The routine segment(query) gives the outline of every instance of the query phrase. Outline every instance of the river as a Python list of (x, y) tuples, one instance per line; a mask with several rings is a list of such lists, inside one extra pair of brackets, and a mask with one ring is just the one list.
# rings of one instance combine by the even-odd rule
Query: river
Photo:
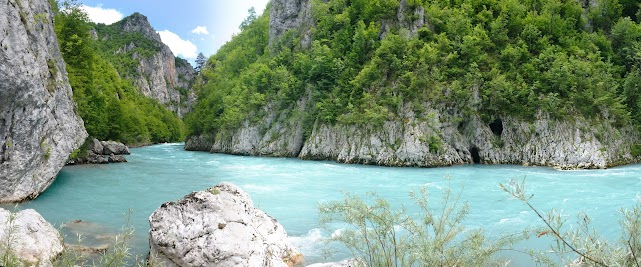
[[(490, 239), (500, 234), (542, 224), (533, 212), (501, 190), (497, 184), (507, 182), (511, 178), (526, 178), (527, 188), (534, 195), (531, 204), (544, 211), (555, 208), (568, 216), (568, 222), (574, 222), (576, 214), (583, 211), (590, 215), (597, 230), (614, 241), (619, 237), (619, 208), (629, 208), (638, 201), (641, 181), (641, 164), (602, 170), (559, 171), (550, 168), (503, 165), (467, 165), (439, 168), (398, 168), (340, 164), (336, 163), (283, 158), (248, 157), (185, 151), (182, 144), (162, 144), (147, 147), (131, 149), (132, 154), (127, 157), (129, 163), (101, 165), (65, 166), (51, 187), (35, 200), (21, 205), (21, 209), (34, 208), (46, 219), (56, 225), (78, 219), (103, 226), (110, 231), (116, 232), (125, 222), (125, 213), (132, 208), (131, 222), (135, 229), (132, 244), (134, 254), (148, 253), (148, 216), (164, 202), (177, 200), (190, 192), (205, 189), (224, 181), (234, 183), (250, 194), (257, 206), (276, 219), (284, 226), (291, 240), (305, 255), (308, 263), (330, 260), (339, 260), (347, 255), (336, 254), (328, 259), (322, 258), (323, 244), (320, 240), (331, 233), (320, 230), (317, 208), (318, 202), (342, 199), (344, 192), (357, 193), (376, 192), (396, 205), (404, 204), (412, 210), (408, 192), (427, 185), (437, 204), (440, 190), (448, 185), (456, 192), (461, 191), (462, 198), (469, 203), (471, 210), (464, 224), (470, 228), (483, 227)], [(515, 256), (512, 266), (530, 265), (527, 259)]]

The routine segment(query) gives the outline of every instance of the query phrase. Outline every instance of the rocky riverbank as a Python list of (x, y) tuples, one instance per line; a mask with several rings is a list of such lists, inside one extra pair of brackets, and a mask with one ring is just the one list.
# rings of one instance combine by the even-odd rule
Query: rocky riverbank
[(129, 155), (130, 151), (128, 147), (120, 142), (110, 141), (100, 141), (94, 138), (86, 141), (86, 143), (77, 151), (75, 151), (67, 162), (67, 165), (90, 164), (98, 164), (119, 163), (128, 162), (124, 156), (125, 155)]
[[(588, 120), (579, 116), (572, 121), (561, 121), (540, 113), (532, 123), (506, 116), (486, 123), (478, 115), (463, 119), (454, 111), (449, 113), (430, 108), (426, 114), (416, 114), (407, 107), (401, 117), (396, 120), (387, 121), (380, 125), (353, 125), (316, 123), (306, 136), (303, 122), (299, 118), (283, 116), (273, 111), (258, 122), (245, 121), (239, 128), (211, 134), (189, 137), (184, 149), (242, 155), (298, 157), (303, 159), (320, 160), (331, 160), (343, 163), (354, 163), (391, 166), (431, 167), (464, 164), (512, 164), (554, 167), (560, 169), (597, 169), (639, 162), (640, 156), (633, 153), (633, 149), (641, 140), (633, 128), (618, 128), (605, 120)], [(306, 108), (301, 105), (300, 112)]]

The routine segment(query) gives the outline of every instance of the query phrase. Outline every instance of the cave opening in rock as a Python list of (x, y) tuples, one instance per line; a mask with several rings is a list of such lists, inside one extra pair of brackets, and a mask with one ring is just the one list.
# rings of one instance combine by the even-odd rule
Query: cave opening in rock
[(475, 164), (479, 164), (481, 163), (481, 159), (479, 153), (479, 149), (476, 147), (472, 147), (470, 150), (471, 155), (473, 163)]
[(503, 124), (501, 119), (499, 117), (489, 124), (491, 131), (496, 135), (500, 137), (503, 131)]

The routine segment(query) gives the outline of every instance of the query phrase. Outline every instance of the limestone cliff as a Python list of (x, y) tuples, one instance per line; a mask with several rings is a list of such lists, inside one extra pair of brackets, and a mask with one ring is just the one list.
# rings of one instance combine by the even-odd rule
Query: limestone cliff
[(195, 95), (191, 88), (196, 72), (188, 62), (174, 56), (169, 47), (162, 43), (160, 36), (151, 25), (145, 16), (139, 13), (135, 13), (115, 24), (107, 27), (116, 28), (115, 32), (105, 33), (97, 31), (97, 39), (102, 42), (110, 42), (124, 34), (131, 33), (138, 33), (151, 42), (155, 49), (147, 50), (143, 54), (135, 49), (144, 45), (133, 40), (117, 48), (112, 53), (125, 57), (129, 57), (137, 62), (133, 71), (124, 72), (120, 74), (134, 81), (134, 85), (146, 96), (157, 100), (181, 117), (190, 111)]
[(48, 0), (1, 0), (0, 5), (0, 203), (17, 202), (35, 198), (52, 183), (72, 151), (80, 146), (87, 135), (81, 119), (75, 114), (71, 88), (68, 83), (66, 69), (60, 53), (53, 26), (53, 15)]
[(308, 47), (311, 43), (311, 31), (310, 26), (312, 18), (311, 11), (311, 0), (275, 0), (271, 2), (270, 17), (270, 26), (269, 37), (270, 47), (273, 47), (283, 34), (290, 30), (300, 30), (301, 37), (301, 43), (303, 47)]
[(213, 136), (202, 136), (189, 138), (185, 149), (244, 155), (286, 156), (317, 160), (332, 160), (344, 163), (355, 163), (394, 166), (409, 166), (428, 167), (478, 163), (487, 164), (513, 164), (547, 166), (563, 169), (588, 168), (602, 168), (636, 162), (640, 159), (631, 154), (631, 147), (640, 141), (632, 129), (618, 129), (604, 121), (589, 121), (580, 117), (573, 121), (559, 121), (541, 113), (533, 123), (507, 117), (488, 123), (483, 121), (476, 115), (462, 121), (454, 114), (433, 109), (418, 116), (408, 109), (401, 118), (386, 122), (382, 125), (349, 125), (317, 123), (305, 137), (305, 122), (300, 118), (280, 116), (271, 113), (261, 122), (252, 124), (247, 121), (240, 128)]
[(74, 112), (71, 89), (53, 28), (53, 16), (48, 0), (5, 0), (0, 3), (0, 164), (0, 202), (18, 202), (36, 197), (52, 183), (72, 151), (80, 146), (87, 135), (81, 119)]
[[(578, 113), (560, 120), (541, 111), (526, 120), (516, 116), (489, 114), (495, 118), (488, 122), (481, 98), (477, 89), (471, 88), (470, 100), (463, 104), (430, 102), (430, 100), (412, 101), (408, 99), (393, 107), (386, 121), (356, 124), (324, 123), (315, 119), (317, 104), (314, 99), (314, 79), (303, 85), (308, 89), (293, 108), (279, 109), (277, 104), (270, 103), (261, 110), (249, 114), (249, 118), (236, 126), (222, 128), (214, 132), (188, 138), (185, 149), (235, 154), (299, 157), (303, 159), (334, 160), (339, 162), (399, 166), (412, 166), (427, 167), (474, 163), (493, 164), (515, 164), (549, 166), (562, 169), (585, 168), (601, 168), (638, 162), (641, 158), (631, 150), (641, 142), (638, 131), (631, 126), (615, 125), (606, 113), (589, 116)], [(314, 18), (310, 13), (312, 2), (303, 0), (274, 0), (271, 5), (269, 38), (271, 47), (291, 29), (300, 34), (303, 49), (306, 32)], [(404, 39), (418, 38), (422, 31), (429, 34), (433, 27), (424, 7), (401, 0), (395, 15), (386, 16), (381, 22), (378, 37), (383, 40), (388, 33), (400, 33)], [(379, 82), (366, 89), (373, 98), (382, 97), (376, 90), (386, 86), (400, 99), (403, 93), (395, 91), (396, 81), (385, 81), (385, 72)], [(348, 94), (335, 96), (345, 98), (353, 96)], [(443, 90), (442, 94), (448, 94), (448, 90)], [(257, 118), (255, 114), (266, 114)]]

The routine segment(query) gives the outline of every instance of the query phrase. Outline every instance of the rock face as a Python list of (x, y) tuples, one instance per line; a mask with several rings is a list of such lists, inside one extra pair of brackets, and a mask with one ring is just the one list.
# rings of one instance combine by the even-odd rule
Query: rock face
[[(223, 153), (241, 155), (255, 155), (281, 157), (297, 157), (304, 145), (304, 130), (305, 118), (290, 118), (290, 113), (286, 111), (280, 112), (275, 112), (269, 106), (266, 110), (268, 114), (258, 123), (253, 124), (246, 120), (239, 129), (233, 129), (213, 135), (194, 136), (188, 139), (185, 146), (186, 150), (207, 151), (214, 153)], [(311, 108), (308, 103), (310, 102), (307, 96), (298, 102), (294, 112), (304, 113), (306, 109)]]
[(0, 240), (3, 240), (3, 245), (6, 240), (10, 240), (11, 253), (27, 263), (31, 266), (36, 266), (41, 267), (52, 266), (52, 260), (63, 251), (62, 238), (54, 227), (44, 220), (42, 216), (34, 210), (30, 209), (21, 211), (15, 214), (0, 208)]
[(432, 109), (424, 116), (419, 116), (406, 109), (399, 119), (386, 122), (382, 125), (342, 125), (316, 124), (306, 138), (302, 135), (304, 122), (289, 118), (285, 124), (280, 120), (270, 120), (268, 115), (262, 125), (245, 122), (241, 128), (215, 136), (190, 138), (186, 144), (186, 149), (245, 155), (289, 156), (315, 160), (333, 160), (339, 162), (394, 166), (405, 166), (428, 167), (478, 163), (487, 164), (513, 164), (549, 166), (561, 169), (592, 168), (603, 168), (637, 162), (640, 158), (631, 154), (631, 147), (641, 141), (633, 129), (617, 128), (605, 121), (591, 122), (578, 116), (573, 122), (555, 120), (541, 114), (534, 122), (527, 122), (508, 117), (489, 123), (483, 122), (478, 116), (468, 118), (462, 122), (456, 114)]
[(177, 202), (166, 202), (149, 217), (150, 227), (150, 241), (151, 253), (156, 253), (162, 266), (218, 266), (222, 267), (241, 266), (293, 266), (303, 261), (302, 255), (288, 242), (285, 230), (277, 221), (258, 209), (254, 208), (251, 198), (244, 192), (232, 184), (222, 183), (205, 191), (193, 192)]
[(65, 66), (61, 56), (52, 23), (53, 15), (48, 0), (0, 0), (0, 7), (0, 203), (17, 202), (35, 198), (52, 183), (71, 152), (80, 146), (87, 135), (80, 117), (75, 114), (71, 88), (68, 82)]
[[(185, 114), (191, 111), (191, 105), (195, 100), (195, 94), (191, 89), (191, 83), (195, 79), (196, 73), (192, 66), (186, 61), (175, 57), (169, 47), (162, 42), (160, 36), (151, 25), (146, 17), (139, 13), (135, 13), (124, 19), (120, 25), (123, 32), (137, 32), (142, 34), (151, 40), (159, 47), (159, 51), (151, 56), (147, 56), (134, 53), (132, 57), (139, 62), (134, 75), (126, 74), (134, 81), (134, 85), (147, 97), (155, 99), (177, 114), (181, 117)], [(133, 42), (117, 51), (118, 53), (126, 53), (132, 50), (136, 47)]]
[(275, 0), (271, 2), (270, 19), (269, 46), (273, 47), (283, 34), (290, 30), (301, 30), (301, 43), (303, 47), (309, 47), (311, 44), (311, 31), (310, 29), (312, 17), (310, 0)]

